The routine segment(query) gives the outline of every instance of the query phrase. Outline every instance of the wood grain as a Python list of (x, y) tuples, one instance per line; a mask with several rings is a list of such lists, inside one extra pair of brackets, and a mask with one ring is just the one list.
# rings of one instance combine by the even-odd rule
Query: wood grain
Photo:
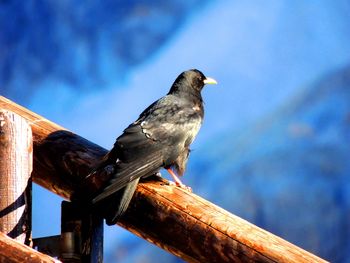
[(20, 116), (9, 111), (0, 109), (0, 199), (0, 231), (22, 243), (30, 244), (31, 240), (31, 182), (30, 178), (32, 170), (32, 157), (33, 153), (32, 140), (32, 133), (30, 127), (25, 119)]
[(176, 187), (166, 185), (160, 182), (148, 182), (139, 184), (138, 190), (120, 224), (124, 227), (137, 235), (190, 262), (293, 262), (297, 263), (318, 262), (326, 262), (318, 257), (268, 232), (236, 216), (198, 196)]

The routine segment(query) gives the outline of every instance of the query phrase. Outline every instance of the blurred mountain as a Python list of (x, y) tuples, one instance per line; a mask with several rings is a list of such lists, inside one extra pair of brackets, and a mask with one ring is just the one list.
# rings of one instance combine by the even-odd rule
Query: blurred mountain
[(0, 80), (1, 94), (22, 103), (33, 93), (41, 87), (56, 86), (73, 89), (88, 90), (107, 87), (116, 79), (122, 79), (132, 68), (150, 58), (182, 25), (190, 13), (203, 5), (203, 1), (196, 0), (186, 1), (182, 0), (168, 1), (99, 1), (95, 0), (89, 1), (21, 1), (0, 1)]
[(201, 149), (201, 156), (190, 164), (196, 175), (193, 184), (198, 186), (201, 194), (224, 208), (288, 240), (333, 262), (350, 262), (350, 110), (350, 65), (346, 68), (330, 74), (316, 83), (278, 112), (256, 124), (241, 131), (226, 134), (213, 140), (205, 149)]
[[(192, 175), (185, 179), (193, 181), (188, 184), (194, 187), (194, 192), (261, 227), (305, 249), (333, 262), (350, 262), (350, 124), (350, 66), (324, 77), (290, 102), (287, 106), (258, 123), (238, 132), (227, 133), (217, 138), (212, 138), (211, 143), (200, 149), (195, 150), (196, 157), (190, 161), (188, 172)], [(113, 262), (118, 259), (124, 262), (151, 262), (156, 256), (162, 262), (183, 262), (164, 252), (163, 252), (141, 240), (127, 238), (117, 240), (116, 249), (106, 257), (107, 262)]]
[[(301, 246), (335, 262), (349, 262), (349, 187), (345, 177), (350, 172), (347, 163), (349, 148), (349, 97), (346, 84), (349, 84), (349, 67), (330, 74), (309, 88), (304, 86), (328, 72), (349, 63), (350, 53), (349, 0), (331, 1), (218, 1), (203, 12), (196, 12), (205, 5), (199, 0), (149, 1), (95, 1), (30, 1), (0, 0), (0, 94), (8, 97), (102, 145), (110, 147), (121, 130), (135, 118), (140, 111), (160, 95), (178, 73), (187, 68), (196, 67), (219, 80), (217, 92), (205, 89), (206, 120), (195, 144), (185, 182), (193, 187), (194, 191), (233, 212)], [(153, 262), (155, 257), (161, 262), (179, 262), (180, 260), (124, 232), (119, 235), (110, 234), (105, 243), (107, 262)], [(49, 196), (34, 195), (34, 204), (40, 209), (34, 210), (34, 232), (49, 235), (43, 231), (59, 226), (59, 207), (56, 212)], [(301, 90), (306, 90), (285, 107), (254, 125), (249, 125), (290, 100), (290, 96)], [(56, 216), (57, 222), (45, 218), (41, 212), (44, 205)], [(200, 148), (197, 142), (202, 145), (211, 138), (212, 143)], [(195, 14), (191, 22), (182, 27)]]

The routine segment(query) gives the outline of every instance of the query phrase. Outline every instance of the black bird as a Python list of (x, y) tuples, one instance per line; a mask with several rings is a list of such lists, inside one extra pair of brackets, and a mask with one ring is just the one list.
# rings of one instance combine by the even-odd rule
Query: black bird
[(119, 217), (124, 213), (127, 208), (138, 183), (140, 178), (156, 174), (163, 166), (174, 178), (176, 185), (183, 187), (184, 186), (175, 174), (173, 170), (180, 176), (184, 173), (190, 150), (189, 147), (196, 136), (201, 126), (204, 113), (201, 91), (205, 84), (217, 84), (214, 79), (205, 77), (203, 73), (196, 69), (192, 69), (184, 72), (179, 75), (173, 84), (168, 94), (152, 104), (142, 112), (138, 119), (127, 127), (124, 131), (122, 135), (117, 138), (113, 148), (103, 159), (99, 166), (95, 169), (94, 173), (109, 166), (113, 167), (113, 175), (110, 180), (102, 190), (93, 198), (92, 202), (95, 206), (98, 203), (107, 203), (109, 207), (105, 214), (107, 225), (115, 224)]

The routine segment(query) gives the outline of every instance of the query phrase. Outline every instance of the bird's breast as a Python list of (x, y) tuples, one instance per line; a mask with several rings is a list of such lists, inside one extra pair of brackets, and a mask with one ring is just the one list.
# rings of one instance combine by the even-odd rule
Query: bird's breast
[(203, 119), (199, 116), (196, 117), (198, 118), (193, 118), (187, 122), (184, 123), (184, 130), (186, 130), (186, 138), (184, 146), (187, 147), (192, 143), (199, 131), (201, 126), (202, 120)]

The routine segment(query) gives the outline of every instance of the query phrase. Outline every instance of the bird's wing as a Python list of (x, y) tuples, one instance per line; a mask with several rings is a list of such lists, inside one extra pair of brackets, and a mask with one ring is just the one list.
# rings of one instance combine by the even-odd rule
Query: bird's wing
[(147, 137), (153, 140), (162, 142), (164, 144), (173, 146), (180, 143), (187, 147), (194, 139), (198, 132), (202, 122), (203, 112), (195, 107), (191, 107), (189, 103), (173, 95), (168, 95), (159, 100), (152, 108), (152, 114), (145, 114), (147, 117), (142, 118), (142, 114), (139, 121), (143, 132)]
[(162, 148), (145, 136), (140, 125), (134, 124), (129, 126), (117, 140), (112, 150), (106, 157), (104, 163), (98, 167), (102, 167), (111, 164), (114, 166), (114, 174), (107, 184), (107, 185), (92, 201), (92, 203), (96, 203), (106, 198), (124, 187), (132, 181), (141, 177), (150, 175), (158, 171), (158, 169), (162, 166), (163, 160), (162, 158), (163, 154)]
[(93, 204), (109, 196), (124, 187), (130, 182), (138, 178), (150, 175), (158, 171), (160, 167), (171, 164), (169, 162), (176, 159), (178, 154), (177, 149), (191, 142), (198, 131), (201, 123), (201, 118), (190, 109), (192, 108), (185, 107), (175, 98), (169, 97), (169, 95), (159, 100), (148, 108), (140, 115), (139, 119), (129, 126), (117, 140), (107, 159), (116, 163), (116, 172), (101, 193), (93, 199)]

